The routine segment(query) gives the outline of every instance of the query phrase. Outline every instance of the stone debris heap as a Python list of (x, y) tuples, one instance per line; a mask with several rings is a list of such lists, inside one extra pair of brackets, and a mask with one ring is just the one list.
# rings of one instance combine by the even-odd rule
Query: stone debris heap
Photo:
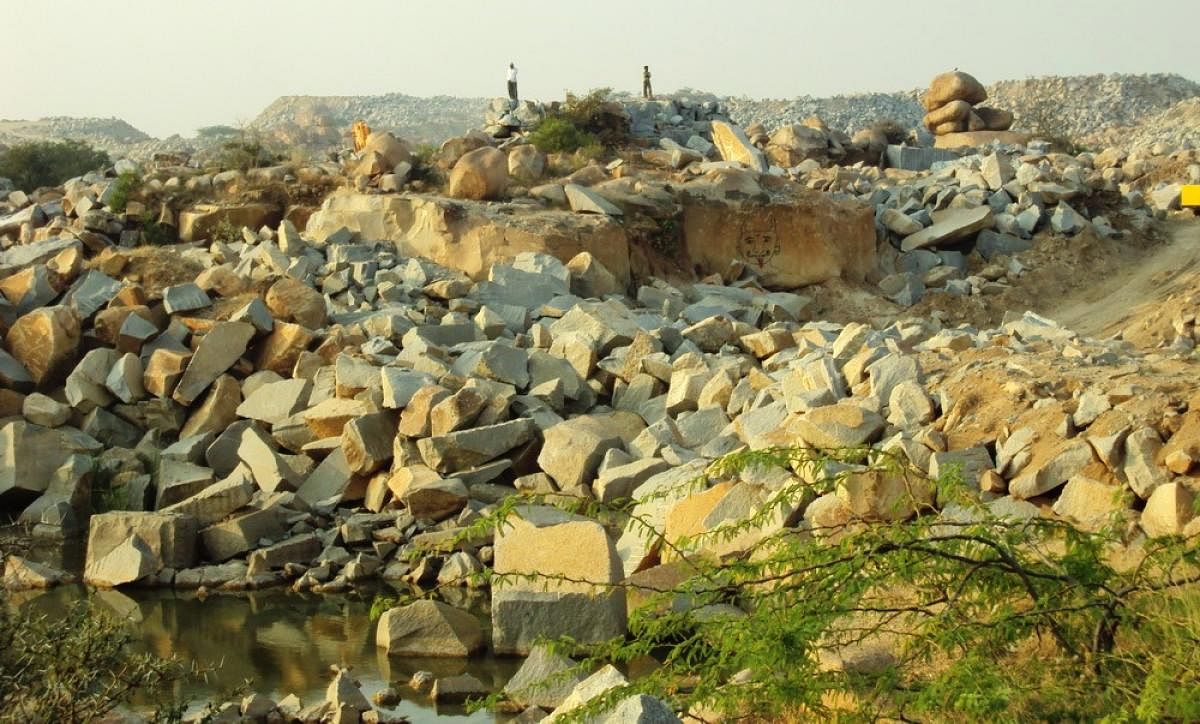
[[(880, 291), (904, 307), (917, 303), (931, 290), (962, 296), (1000, 294), (1031, 267), (1018, 256), (1035, 246), (1035, 238), (1047, 234), (1070, 237), (1085, 234), (1101, 238), (1120, 238), (1123, 229), (1145, 234), (1156, 221), (1179, 209), (1181, 184), (1200, 180), (1200, 153), (1164, 147), (1126, 152), (1117, 147), (1074, 155), (1050, 151), (1046, 143), (1032, 142), (1026, 146), (993, 144), (952, 161), (936, 163), (927, 173), (865, 167), (812, 169), (793, 175), (810, 189), (851, 196), (875, 209), (876, 233), (889, 243), (879, 249)], [(1171, 180), (1147, 184), (1143, 179), (1171, 170)]]

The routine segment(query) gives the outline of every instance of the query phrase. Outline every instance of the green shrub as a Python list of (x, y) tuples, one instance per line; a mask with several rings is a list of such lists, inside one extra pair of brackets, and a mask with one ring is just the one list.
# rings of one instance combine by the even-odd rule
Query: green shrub
[(42, 722), (81, 722), (101, 719), (120, 705), (130, 703), (135, 697), (159, 705), (156, 720), (178, 720), (184, 707), (172, 697), (173, 686), (188, 676), (190, 671), (180, 662), (134, 651), (132, 647), (134, 638), (123, 623), (84, 604), (78, 604), (64, 616), (53, 620), (15, 611), (4, 603), (0, 608), (0, 719), (7, 721)]
[(198, 128), (196, 132), (197, 137), (203, 139), (213, 139), (228, 138), (238, 136), (241, 132), (235, 127), (224, 125), (215, 125)]
[(583, 95), (577, 95), (568, 91), (565, 101), (556, 113), (577, 127), (595, 137), (600, 145), (607, 147), (615, 147), (627, 143), (629, 138), (629, 128), (628, 119), (623, 107), (619, 104), (610, 100), (611, 89), (607, 88), (594, 89)]
[(142, 240), (144, 245), (158, 246), (171, 245), (178, 241), (178, 229), (170, 224), (161, 223), (148, 211), (140, 220)]
[[(1057, 518), (1022, 518), (991, 511), (953, 470), (933, 482), (900, 456), (871, 449), (821, 450), (780, 448), (735, 453), (713, 462), (698, 479), (642, 496), (644, 503), (678, 500), (718, 482), (740, 480), (749, 468), (796, 472), (789, 483), (760, 489), (763, 497), (740, 518), (694, 536), (671, 539), (630, 501), (582, 504), (590, 517), (621, 522), (645, 541), (646, 549), (677, 561), (670, 586), (657, 576), (612, 585), (622, 596), (637, 591), (642, 602), (629, 613), (629, 635), (586, 648), (578, 670), (587, 674), (601, 664), (632, 665), (645, 673), (573, 712), (566, 721), (581, 721), (635, 692), (666, 698), (678, 711), (706, 711), (705, 720), (794, 721), (1197, 721), (1200, 715), (1200, 553), (1193, 539), (1158, 539), (1140, 544), (1141, 565), (1119, 565), (1124, 518), (1116, 513), (1107, 529), (1089, 534)], [(785, 526), (809, 500), (854, 489), (869, 505), (858, 518), (848, 505), (838, 514)], [(461, 534), (465, 541), (499, 525), (530, 497), (512, 497)], [(717, 557), (705, 553), (735, 541), (756, 541), (746, 552)], [(562, 576), (510, 574), (495, 579), (565, 581)], [(554, 643), (561, 652), (581, 650), (567, 639)], [(878, 494), (862, 496), (864, 485), (878, 485)]]
[(582, 130), (569, 120), (558, 116), (548, 116), (540, 122), (530, 135), (530, 141), (541, 151), (545, 153), (572, 153), (584, 147), (597, 147), (599, 142), (593, 135)]
[(234, 225), (226, 218), (218, 223), (210, 234), (210, 241), (215, 243), (234, 244), (242, 241), (243, 239), (241, 228)]
[(126, 172), (121, 174), (114, 183), (108, 206), (113, 213), (120, 214), (125, 212), (130, 196), (141, 187), (141, 179), (134, 172)]
[(281, 157), (271, 152), (257, 137), (243, 135), (239, 138), (227, 141), (221, 144), (215, 159), (216, 166), (223, 170), (239, 170), (244, 172), (254, 168), (266, 167), (280, 161)]
[(438, 147), (428, 144), (419, 144), (413, 152), (411, 160), (412, 169), (409, 175), (410, 180), (422, 182), (433, 185), (440, 185), (444, 180), (443, 175), (437, 166), (438, 152)]
[(58, 185), (71, 178), (101, 169), (111, 163), (107, 153), (95, 149), (85, 142), (74, 140), (58, 141), (36, 141), (17, 144), (0, 153), (0, 177), (10, 178), (17, 188), (30, 192), (40, 187)]

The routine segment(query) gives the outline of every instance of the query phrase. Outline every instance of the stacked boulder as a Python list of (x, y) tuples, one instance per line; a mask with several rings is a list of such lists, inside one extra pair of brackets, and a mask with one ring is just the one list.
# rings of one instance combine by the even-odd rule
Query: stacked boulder
[(977, 105), (987, 100), (987, 91), (979, 81), (969, 74), (955, 70), (935, 76), (922, 101), (926, 114), (923, 119), (924, 126), (936, 136), (969, 131), (1006, 131), (1012, 126), (1013, 117), (1008, 111)]

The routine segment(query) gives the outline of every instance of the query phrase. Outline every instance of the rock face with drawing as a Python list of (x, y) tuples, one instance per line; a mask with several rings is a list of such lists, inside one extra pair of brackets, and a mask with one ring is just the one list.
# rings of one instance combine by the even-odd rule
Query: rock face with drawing
[(802, 190), (787, 200), (775, 199), (766, 204), (747, 202), (738, 203), (689, 200), (683, 206), (683, 239), (689, 258), (705, 274), (737, 275), (741, 268), (753, 270), (763, 284), (775, 288), (795, 288), (839, 277), (849, 280), (862, 280), (875, 263), (875, 230), (870, 208), (854, 201), (835, 200), (823, 194)]
[(739, 236), (738, 251), (741, 259), (761, 272), (770, 261), (780, 254), (781, 248), (774, 217), (770, 215), (750, 215), (745, 218)]

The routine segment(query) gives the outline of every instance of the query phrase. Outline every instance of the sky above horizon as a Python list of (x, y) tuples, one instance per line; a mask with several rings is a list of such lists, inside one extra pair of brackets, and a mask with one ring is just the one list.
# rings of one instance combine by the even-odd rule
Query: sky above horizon
[(1183, 0), (1007, 0), (1002, 6), (946, 2), (911, 10), (892, 0), (767, 0), (749, 5), (711, 0), (522, 0), (500, 4), (466, 0), (323, 2), (316, 0), (0, 0), (0, 15), (7, 29), (0, 97), (0, 120), (64, 116), (120, 117), (153, 136), (190, 135), (201, 125), (246, 123), (280, 95), (366, 95), (388, 93), (493, 97), (503, 95), (507, 63), (517, 63), (522, 98), (559, 99), (566, 92), (602, 87), (639, 92), (642, 64), (651, 65), (656, 92), (688, 87), (723, 95), (778, 98), (911, 89), (924, 86), (933, 75), (956, 66), (986, 83), (1043, 75), (1171, 72), (1200, 82), (1200, 59), (1195, 38), (1200, 28), (1200, 4)]

